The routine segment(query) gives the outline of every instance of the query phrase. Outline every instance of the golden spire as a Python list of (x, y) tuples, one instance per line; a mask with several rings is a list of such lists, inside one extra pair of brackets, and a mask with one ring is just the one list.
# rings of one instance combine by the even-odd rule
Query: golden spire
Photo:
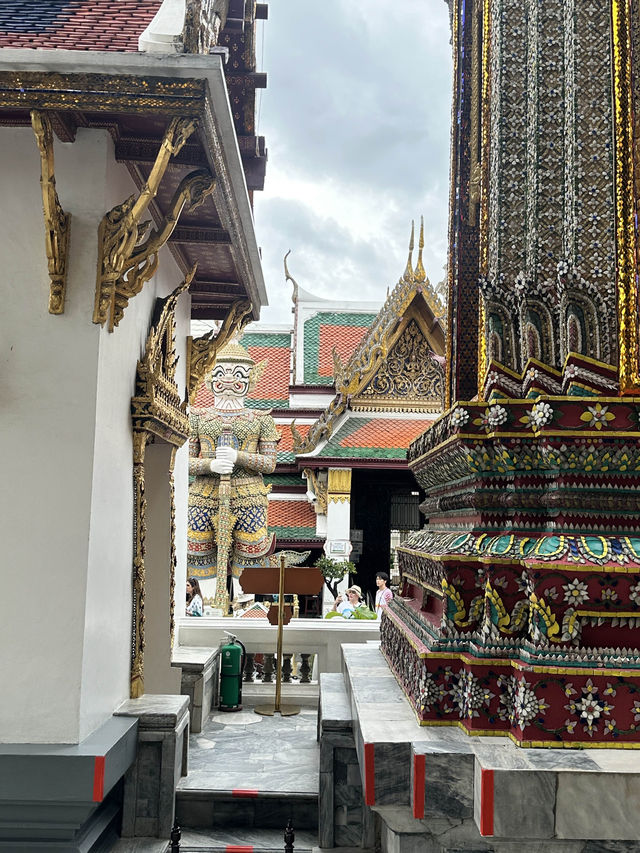
[(411, 230), (411, 234), (409, 246), (409, 251), (407, 263), (404, 273), (403, 278), (406, 281), (413, 281), (414, 276), (412, 264), (412, 257), (414, 246), (414, 221), (412, 220)]
[(415, 281), (420, 282), (425, 282), (427, 278), (425, 269), (423, 265), (422, 255), (424, 246), (424, 228), (423, 217), (421, 216), (418, 259), (415, 271)]

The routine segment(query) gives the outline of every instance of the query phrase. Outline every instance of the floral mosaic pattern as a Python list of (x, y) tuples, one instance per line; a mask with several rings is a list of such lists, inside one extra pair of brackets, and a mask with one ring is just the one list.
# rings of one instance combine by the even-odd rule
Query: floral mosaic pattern
[(636, 731), (640, 718), (640, 684), (612, 670), (593, 676), (587, 669), (584, 674), (560, 666), (539, 668), (529, 667), (526, 676), (499, 662), (474, 661), (467, 659), (464, 664), (452, 654), (451, 659), (421, 657), (414, 638), (400, 623), (398, 601), (393, 604), (383, 617), (381, 628), (382, 651), (414, 708), (419, 720), (424, 723), (460, 725), (470, 733), (489, 733), (509, 735), (517, 744), (525, 746), (584, 745), (620, 746), (637, 740)]

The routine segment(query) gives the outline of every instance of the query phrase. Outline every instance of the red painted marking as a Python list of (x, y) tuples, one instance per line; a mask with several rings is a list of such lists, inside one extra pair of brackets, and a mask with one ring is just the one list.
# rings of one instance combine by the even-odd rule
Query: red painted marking
[(104, 782), (105, 760), (105, 756), (95, 756), (94, 761), (93, 799), (94, 802), (102, 802), (104, 795)]
[(493, 836), (494, 832), (494, 771), (489, 769), (481, 769), (481, 803), (480, 826), (480, 834), (483, 836)]
[(415, 754), (414, 759), (413, 796), (413, 816), (417, 819), (424, 819), (425, 803), (426, 771), (426, 760), (424, 754)]
[(225, 853), (253, 853), (254, 847), (250, 845), (245, 846), (239, 845), (227, 845), (225, 848)]
[(365, 786), (365, 804), (370, 806), (375, 805), (375, 768), (374, 747), (374, 743), (364, 743), (364, 764)]
[(232, 789), (232, 796), (238, 798), (246, 798), (257, 797), (259, 793), (258, 789)]

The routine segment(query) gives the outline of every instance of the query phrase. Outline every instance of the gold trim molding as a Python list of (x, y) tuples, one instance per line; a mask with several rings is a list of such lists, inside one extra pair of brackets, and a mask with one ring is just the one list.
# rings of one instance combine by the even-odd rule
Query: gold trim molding
[(103, 326), (107, 322), (110, 333), (118, 325), (131, 298), (141, 291), (144, 285), (153, 275), (157, 268), (159, 251), (171, 235), (184, 208), (195, 209), (214, 190), (215, 180), (207, 170), (198, 170), (186, 176), (176, 190), (167, 213), (157, 229), (152, 230), (148, 237), (151, 220), (141, 223), (141, 218), (156, 194), (171, 158), (179, 152), (197, 126), (196, 119), (172, 119), (166, 131), (157, 156), (148, 178), (139, 195), (134, 194), (105, 214), (98, 230), (98, 265), (93, 322)]
[(176, 451), (187, 439), (189, 432), (189, 421), (186, 413), (187, 401), (181, 399), (175, 380), (177, 357), (175, 350), (175, 310), (179, 296), (188, 289), (195, 274), (195, 265), (181, 284), (167, 297), (157, 301), (143, 357), (138, 362), (136, 377), (136, 393), (131, 402), (133, 437), (133, 486), (134, 490), (132, 639), (130, 692), (132, 698), (139, 698), (144, 692), (144, 673), (145, 619), (144, 615), (146, 531), (145, 462), (146, 445), (155, 440), (162, 440), (172, 445), (169, 475), (170, 497), (170, 533), (171, 537), (169, 566), (171, 598), (169, 609), (172, 643), (174, 630), (174, 614), (173, 595), (175, 588), (176, 549), (175, 542), (175, 495), (173, 473)]
[(187, 388), (189, 405), (193, 404), (199, 387), (207, 373), (213, 368), (218, 351), (232, 338), (240, 334), (251, 319), (252, 305), (248, 300), (237, 300), (231, 304), (230, 308), (217, 334), (212, 330), (199, 338), (187, 337), (188, 388)]
[(328, 477), (327, 498), (328, 504), (349, 502), (351, 489), (352, 471), (350, 468), (328, 468)]
[(50, 119), (44, 112), (33, 110), (31, 114), (31, 121), (40, 154), (41, 166), (41, 175), (40, 179), (43, 203), (45, 230), (45, 244), (50, 282), (49, 304), (48, 309), (50, 314), (63, 314), (64, 310), (71, 215), (64, 212), (59, 200), (56, 189), (54, 165), (53, 133)]
[(616, 213), (617, 285), (619, 344), (619, 380), (621, 393), (636, 392), (640, 384), (640, 364), (637, 317), (638, 289), (636, 278), (636, 252), (633, 143), (633, 124), (630, 11), (628, 0), (612, 0), (613, 37), (613, 75), (614, 97)]
[(113, 74), (2, 71), (0, 75), (0, 108), (30, 110), (70, 110), (97, 113), (127, 112), (146, 115), (194, 117), (200, 114), (206, 99), (207, 89), (207, 80), (197, 79)]

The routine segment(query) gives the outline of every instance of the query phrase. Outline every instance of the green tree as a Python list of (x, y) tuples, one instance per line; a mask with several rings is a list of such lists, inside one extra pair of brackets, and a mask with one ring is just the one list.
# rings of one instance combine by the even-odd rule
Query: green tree
[(316, 562), (315, 566), (320, 569), (324, 577), (325, 583), (334, 598), (338, 595), (338, 585), (347, 573), (353, 574), (357, 573), (356, 567), (353, 562), (345, 560), (339, 562), (331, 558), (322, 555)]

